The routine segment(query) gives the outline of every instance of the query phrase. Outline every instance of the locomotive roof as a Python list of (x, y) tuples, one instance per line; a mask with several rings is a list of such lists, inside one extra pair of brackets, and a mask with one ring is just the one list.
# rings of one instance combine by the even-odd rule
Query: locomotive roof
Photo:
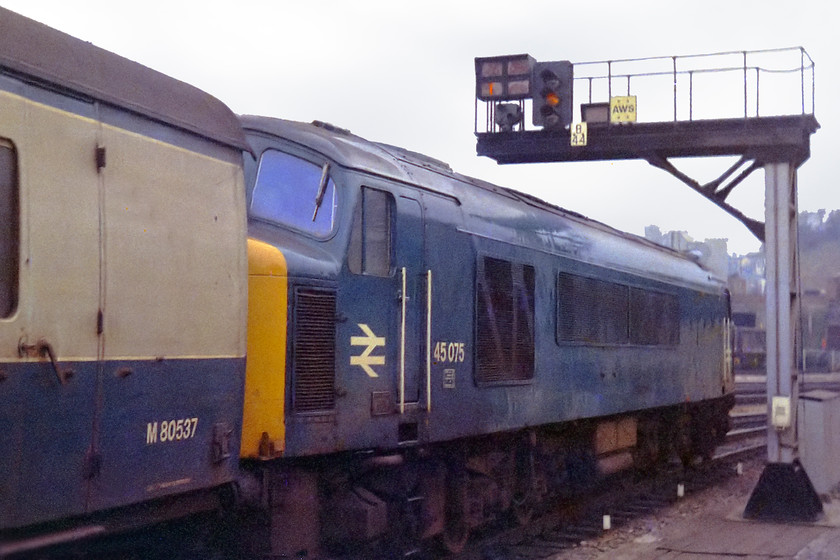
[[(454, 172), (448, 164), (421, 154), (386, 144), (368, 141), (345, 130), (323, 122), (304, 123), (262, 116), (242, 116), (241, 119), (246, 130), (270, 134), (314, 150), (343, 166), (417, 186), (423, 189), (453, 197), (459, 200), (465, 196), (463, 189), (471, 187), (509, 199), (513, 205), (521, 204), (559, 216), (581, 225), (591, 231), (599, 231), (604, 250), (610, 252), (618, 251), (626, 254), (609, 256), (619, 266), (628, 266), (634, 269), (647, 266), (665, 267), (660, 271), (665, 277), (688, 279), (705, 284), (713, 279), (696, 261), (677, 251), (632, 234), (621, 231), (577, 213), (549, 203), (531, 195), (496, 185)], [(609, 239), (624, 239), (632, 244), (617, 246)], [(660, 255), (658, 262), (650, 261), (656, 254)], [(640, 250), (627, 251), (634, 246)]]
[(454, 172), (447, 163), (425, 155), (392, 145), (369, 141), (346, 130), (327, 123), (316, 121), (305, 123), (270, 117), (248, 115), (240, 117), (245, 129), (270, 134), (314, 150), (343, 166), (418, 186), (426, 190), (457, 197), (455, 183), (463, 183), (563, 215), (577, 218), (613, 230), (609, 227), (587, 218), (580, 214), (553, 205), (533, 196)]
[(222, 102), (199, 89), (13, 12), (0, 7), (0, 70), (34, 78), (55, 88), (67, 90), (122, 108), (242, 150), (249, 150), (237, 118)]

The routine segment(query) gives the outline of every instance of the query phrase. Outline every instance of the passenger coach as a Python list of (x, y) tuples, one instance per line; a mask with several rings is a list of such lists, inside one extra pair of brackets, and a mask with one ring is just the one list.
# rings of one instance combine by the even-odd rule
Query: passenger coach
[(218, 505), (217, 490), (230, 486), (237, 475), (245, 357), (247, 294), (246, 228), (242, 154), (248, 150), (239, 122), (225, 106), (202, 91), (0, 8), (0, 557), (37, 547), (102, 534)]

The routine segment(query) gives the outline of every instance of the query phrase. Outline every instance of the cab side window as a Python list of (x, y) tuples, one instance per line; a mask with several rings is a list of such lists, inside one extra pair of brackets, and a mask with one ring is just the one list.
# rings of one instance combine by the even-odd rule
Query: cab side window
[(17, 177), (17, 156), (13, 146), (10, 142), (0, 139), (0, 318), (10, 317), (16, 309), (18, 298), (19, 241), (19, 193)]
[(249, 213), (250, 217), (291, 228), (321, 238), (326, 238), (333, 231), (336, 202), (336, 190), (332, 178), (328, 176), (329, 165), (319, 166), (311, 162), (286, 153), (274, 150), (268, 150), (261, 155)]
[(354, 217), (348, 254), (348, 265), (352, 273), (386, 277), (390, 275), (391, 268), (393, 237), (393, 213), (394, 201), (390, 193), (362, 186), (361, 193), (361, 200), (358, 206)]

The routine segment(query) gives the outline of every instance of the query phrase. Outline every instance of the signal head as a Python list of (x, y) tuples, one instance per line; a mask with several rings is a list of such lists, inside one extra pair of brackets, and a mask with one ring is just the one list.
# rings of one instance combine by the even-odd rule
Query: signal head
[(552, 62), (535, 62), (533, 76), (534, 83), (531, 89), (535, 92), (533, 96), (533, 123), (546, 129), (559, 129), (572, 124), (573, 65), (568, 61), (556, 61)]
[(475, 58), (476, 82), (476, 96), (479, 100), (496, 102), (500, 101), (525, 99), (531, 96), (531, 78), (534, 59), (526, 54), (518, 55)]

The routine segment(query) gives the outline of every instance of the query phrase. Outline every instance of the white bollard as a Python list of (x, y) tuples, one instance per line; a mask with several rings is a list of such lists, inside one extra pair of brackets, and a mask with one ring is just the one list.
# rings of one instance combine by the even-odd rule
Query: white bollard
[(677, 486), (677, 497), (680, 498), (684, 497), (685, 493), (685, 488), (683, 483), (679, 483)]
[(603, 530), (606, 531), (611, 529), (611, 519), (610, 515), (604, 515), (603, 518)]
[(740, 462), (738, 462), (736, 466), (736, 473), (739, 477), (740, 476), (743, 474), (743, 464)]

